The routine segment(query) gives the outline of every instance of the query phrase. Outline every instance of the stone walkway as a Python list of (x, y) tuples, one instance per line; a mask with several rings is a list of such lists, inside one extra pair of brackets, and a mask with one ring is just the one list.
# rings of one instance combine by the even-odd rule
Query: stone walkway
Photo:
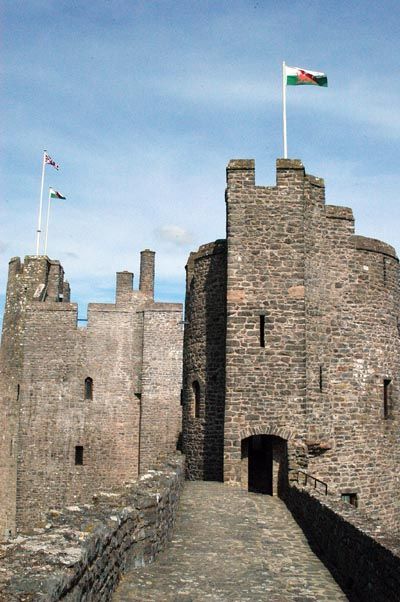
[(239, 491), (219, 483), (201, 482), (187, 482), (182, 498), (173, 540), (164, 552), (160, 554), (154, 563), (144, 568), (132, 570), (124, 576), (113, 598), (113, 602), (139, 601), (144, 602), (255, 602), (259, 601), (276, 602), (292, 601), (301, 602), (332, 602), (347, 599), (328, 571), (311, 550), (302, 532), (281, 500), (272, 497)]

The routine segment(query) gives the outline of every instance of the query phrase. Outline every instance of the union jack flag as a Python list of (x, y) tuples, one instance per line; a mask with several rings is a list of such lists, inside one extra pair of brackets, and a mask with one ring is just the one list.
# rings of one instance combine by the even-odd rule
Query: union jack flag
[(45, 154), (45, 164), (49, 164), (52, 166), (57, 170), (59, 170), (59, 164), (58, 164), (47, 154)]

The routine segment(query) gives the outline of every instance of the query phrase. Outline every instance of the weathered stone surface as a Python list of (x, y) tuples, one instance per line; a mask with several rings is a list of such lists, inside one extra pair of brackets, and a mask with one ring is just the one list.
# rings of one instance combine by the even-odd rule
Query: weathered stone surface
[(304, 298), (305, 292), (305, 287), (301, 285), (296, 285), (298, 286), (293, 286), (288, 288), (288, 294), (290, 297), (297, 298)]
[(366, 602), (395, 602), (399, 601), (400, 583), (400, 539), (382, 531), (381, 526), (347, 503), (337, 501), (332, 495), (325, 496), (317, 490), (310, 488), (306, 489), (293, 485), (287, 490), (285, 501), (318, 554), (329, 568), (350, 599)]
[(347, 599), (328, 571), (311, 550), (300, 529), (281, 500), (268, 496), (247, 493), (219, 483), (201, 482), (187, 482), (183, 491), (173, 539), (152, 565), (127, 572), (124, 576), (113, 597), (114, 602), (140, 601), (145, 602), (201, 602), (208, 600), (215, 602), (282, 602), (291, 601), (304, 602), (343, 601)]
[(71, 602), (110, 600), (113, 591), (122, 573), (129, 567), (142, 566), (153, 560), (171, 537), (177, 508), (184, 479), (184, 462), (182, 457), (170, 458), (166, 465), (157, 467), (142, 476), (139, 480), (120, 487), (118, 491), (99, 493), (90, 503), (49, 513), (47, 525), (31, 536), (20, 536), (0, 546), (0, 602), (40, 602), (55, 602), (62, 599)]
[[(187, 290), (185, 314), (185, 323), (183, 410), (184, 437), (183, 444), (185, 450), (188, 476), (193, 479), (223, 480), (223, 430), (224, 426), (225, 350), (226, 324), (224, 307), (226, 295), (226, 248), (225, 241), (217, 241), (209, 245), (202, 246), (197, 253), (191, 253), (187, 267)], [(199, 383), (200, 397), (199, 413), (196, 417), (194, 383)]]
[[(283, 495), (303, 526), (323, 554), (353, 600), (397, 600), (399, 545), (387, 536), (388, 528), (394, 535), (399, 528), (399, 445), (400, 301), (398, 259), (393, 248), (380, 241), (355, 235), (352, 209), (325, 204), (323, 180), (307, 174), (300, 160), (282, 159), (277, 162), (276, 187), (255, 186), (254, 160), (231, 160), (227, 170), (227, 237), (192, 252), (187, 267), (183, 404), (183, 440), (189, 479), (224, 480), (231, 485), (260, 490), (268, 480), (268, 493)], [(179, 429), (181, 309), (177, 304), (154, 303), (154, 252), (143, 251), (139, 291), (133, 290), (133, 273), (118, 272), (115, 304), (89, 304), (87, 328), (77, 329), (77, 312), (60, 264), (43, 256), (11, 259), (0, 361), (0, 539), (18, 531), (32, 534), (1, 546), (0, 579), (4, 600), (107, 600), (124, 567), (145, 565), (168, 539), (182, 478), (182, 465), (146, 475), (138, 484), (114, 491), (122, 482), (135, 477), (174, 449)], [(172, 599), (196, 600), (193, 584), (210, 600), (215, 593), (209, 586), (216, 582), (218, 600), (233, 600), (241, 588), (241, 599), (343, 600), (331, 583), (321, 586), (318, 565), (305, 563), (312, 576), (300, 574), (300, 562), (308, 557), (280, 502), (216, 485), (193, 484), (193, 492), (224, 491), (216, 506), (194, 494), (187, 507), (188, 536), (198, 543), (198, 553), (182, 540), (163, 565), (162, 580), (153, 583), (152, 570), (144, 572), (126, 599), (161, 600), (163, 588)], [(326, 499), (289, 485), (289, 478), (298, 467), (325, 481), (330, 494)], [(183, 562), (196, 558), (196, 571), (185, 582), (179, 569), (170, 565), (184, 549)], [(358, 510), (339, 502), (341, 495), (358, 502)], [(193, 504), (201, 509), (206, 527), (196, 521)], [(84, 382), (90, 376), (94, 388), (86, 396)], [(84, 464), (73, 459), (82, 446)], [(254, 564), (258, 552), (268, 564)], [(274, 524), (266, 525), (265, 507)], [(219, 547), (209, 546), (215, 534)], [(376, 523), (366, 522), (365, 513)]]
[[(164, 457), (175, 450), (181, 426), (180, 394), (182, 366), (182, 308), (180, 304), (154, 303), (154, 252), (147, 250), (142, 253), (140, 290), (133, 290), (133, 273), (127, 272), (117, 273), (116, 304), (89, 303), (87, 323), (83, 329), (77, 324), (78, 307), (70, 301), (61, 264), (44, 256), (26, 257), (24, 264), (16, 257), (10, 263), (0, 359), (0, 541), (17, 532), (26, 533), (44, 525), (48, 509), (89, 502), (98, 489), (116, 487), (123, 481), (146, 471), (158, 457)], [(76, 459), (76, 447), (82, 448), (83, 456), (81, 466)], [(85, 379), (92, 379), (92, 391), (85, 390)]]
[[(329, 489), (339, 500), (342, 494), (355, 494), (360, 509), (390, 530), (399, 530), (400, 518), (398, 465), (400, 458), (399, 434), (400, 314), (399, 263), (394, 249), (383, 242), (355, 235), (352, 209), (325, 204), (324, 180), (307, 175), (299, 160), (278, 159), (276, 187), (255, 186), (254, 161), (234, 159), (227, 167), (227, 239), (204, 245), (190, 256), (187, 267), (186, 322), (184, 344), (184, 400), (183, 439), (189, 479), (208, 478), (220, 479), (247, 488), (252, 444), (261, 444), (260, 436), (267, 436), (274, 494), (288, 483), (288, 469), (302, 468), (327, 483)], [(195, 411), (194, 381), (201, 383), (198, 416)]]

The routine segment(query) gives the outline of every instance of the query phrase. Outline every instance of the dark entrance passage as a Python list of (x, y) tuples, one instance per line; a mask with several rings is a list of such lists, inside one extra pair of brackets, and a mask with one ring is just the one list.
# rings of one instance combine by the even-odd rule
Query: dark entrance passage
[(252, 492), (260, 493), (270, 495), (278, 495), (287, 480), (287, 450), (286, 441), (279, 437), (268, 435), (255, 435), (242, 440), (242, 486)]
[(272, 474), (273, 476), (272, 455), (272, 447), (270, 439), (267, 436), (260, 435), (251, 437), (248, 446), (248, 490), (254, 492), (272, 495), (273, 491)]

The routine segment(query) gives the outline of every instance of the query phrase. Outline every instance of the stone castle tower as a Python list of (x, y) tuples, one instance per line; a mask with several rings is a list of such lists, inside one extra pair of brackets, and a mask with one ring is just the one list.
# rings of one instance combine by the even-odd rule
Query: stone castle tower
[(398, 464), (400, 459), (399, 428), (400, 416), (399, 263), (394, 249), (383, 242), (355, 235), (352, 209), (324, 204), (324, 180), (306, 174), (300, 160), (277, 160), (277, 181), (274, 187), (256, 186), (254, 160), (232, 160), (227, 167), (227, 239), (204, 245), (189, 257), (187, 268), (186, 322), (184, 343), (183, 440), (189, 478), (223, 480), (252, 490), (275, 494), (299, 468), (327, 483), (329, 491), (357, 506), (391, 529), (398, 527), (400, 517)]
[(139, 290), (133, 290), (133, 273), (120, 271), (117, 276), (115, 304), (89, 304), (86, 328), (78, 327), (78, 306), (70, 301), (70, 292), (60, 263), (45, 256), (27, 256), (23, 264), (18, 257), (10, 261), (0, 360), (0, 540), (18, 531), (27, 532), (40, 523), (49, 509), (89, 501), (94, 493), (120, 484), (147, 470), (157, 458), (175, 449), (181, 423), (180, 392), (181, 387), (182, 309), (180, 304), (154, 303), (154, 252), (146, 250), (141, 253), (140, 281)]

